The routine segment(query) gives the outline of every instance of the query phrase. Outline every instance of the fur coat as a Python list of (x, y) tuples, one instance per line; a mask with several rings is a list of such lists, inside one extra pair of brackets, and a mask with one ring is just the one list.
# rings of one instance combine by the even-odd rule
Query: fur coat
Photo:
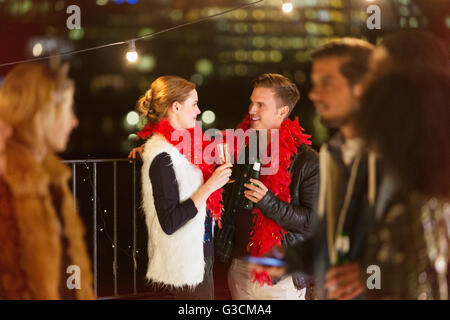
[[(8, 212), (2, 212), (3, 217), (9, 225), (8, 229), (2, 228), (0, 235), (0, 251), (4, 258), (0, 262), (0, 298), (13, 299), (60, 299), (59, 287), (61, 282), (62, 270), (66, 270), (68, 266), (61, 266), (62, 258), (62, 248), (61, 233), (64, 233), (68, 241), (67, 253), (71, 264), (80, 267), (81, 289), (75, 289), (75, 295), (77, 299), (94, 299), (91, 266), (84, 241), (84, 229), (80, 218), (75, 210), (73, 196), (68, 186), (68, 181), (71, 177), (71, 171), (54, 155), (49, 153), (41, 164), (37, 163), (28, 152), (10, 140), (6, 149), (7, 169), (3, 179), (7, 188), (2, 189), (10, 195), (3, 194), (3, 200), (7, 200), (10, 204)], [(60, 205), (64, 228), (62, 229), (54, 204), (56, 200)], [(69, 273), (65, 276), (68, 278), (73, 274)]]

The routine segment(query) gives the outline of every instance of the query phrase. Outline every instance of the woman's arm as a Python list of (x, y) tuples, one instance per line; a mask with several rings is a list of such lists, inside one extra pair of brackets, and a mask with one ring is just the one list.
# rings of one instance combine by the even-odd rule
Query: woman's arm
[(211, 194), (226, 184), (231, 174), (231, 169), (232, 164), (227, 163), (222, 165), (217, 168), (209, 179), (202, 185), (198, 189), (190, 198), (180, 204), (179, 199), (179, 192), (178, 185), (170, 156), (166, 153), (160, 153), (153, 161), (150, 167), (150, 178), (153, 188), (153, 194), (155, 206), (160, 224), (164, 232), (171, 235), (197, 214), (199, 208), (204, 205)]
[(217, 190), (223, 187), (228, 181), (232, 173), (231, 169), (232, 165), (231, 163), (226, 163), (216, 168), (216, 169), (210, 178), (193, 194), (191, 198), (195, 204), (196, 207), (198, 208), (205, 203), (210, 195)]
[(154, 159), (150, 167), (149, 175), (153, 188), (153, 192), (154, 202), (159, 222), (164, 232), (169, 235), (174, 233), (197, 214), (198, 210), (192, 199), (188, 199), (180, 204), (178, 184), (169, 154), (165, 153), (161, 153)]

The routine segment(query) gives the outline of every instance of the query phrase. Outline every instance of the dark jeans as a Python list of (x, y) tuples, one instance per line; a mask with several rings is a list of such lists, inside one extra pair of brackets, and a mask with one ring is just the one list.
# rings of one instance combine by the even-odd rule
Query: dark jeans
[(213, 274), (214, 256), (210, 256), (205, 258), (205, 265), (204, 278), (202, 283), (197, 286), (194, 290), (190, 290), (186, 288), (180, 289), (171, 289), (170, 291), (176, 300), (214, 300), (214, 285)]

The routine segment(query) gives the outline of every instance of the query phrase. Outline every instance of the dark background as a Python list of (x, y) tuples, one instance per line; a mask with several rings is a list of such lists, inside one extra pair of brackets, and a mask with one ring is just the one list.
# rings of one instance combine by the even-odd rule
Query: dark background
[[(434, 0), (293, 0), (294, 11), (288, 15), (281, 12), (281, 0), (266, 0), (261, 4), (135, 43), (140, 57), (138, 64), (129, 64), (124, 57), (128, 46), (123, 45), (65, 57), (71, 65), (71, 75), (76, 83), (76, 111), (81, 123), (74, 132), (64, 159), (125, 158), (131, 148), (140, 144), (131, 134), (136, 133), (143, 123), (134, 126), (124, 125), (127, 112), (133, 111), (137, 100), (158, 76), (170, 74), (179, 75), (198, 84), (200, 110), (213, 110), (217, 120), (209, 126), (221, 129), (235, 127), (246, 113), (251, 89), (251, 80), (261, 73), (272, 72), (284, 74), (298, 85), (302, 96), (292, 115), (298, 117), (306, 132), (312, 135), (313, 146), (317, 148), (328, 139), (330, 132), (322, 126), (307, 95), (310, 88), (310, 68), (309, 55), (313, 49), (335, 37), (354, 36), (377, 44), (385, 34), (405, 28), (428, 28), (448, 42), (450, 38), (450, 1)], [(33, 57), (33, 47), (38, 43), (42, 43), (44, 56), (56, 51), (65, 52), (129, 39), (208, 16), (252, 1), (230, 0), (143, 0), (135, 1), (91, 0), (78, 1), (18, 0), (0, 0), (0, 64)], [(100, 296), (112, 295), (112, 240), (113, 185), (111, 164), (98, 164), (98, 275)], [(122, 163), (118, 165), (117, 202), (118, 230), (119, 293), (124, 294), (131, 291), (130, 281), (132, 270), (132, 173), (130, 164)], [(91, 253), (92, 247), (92, 166), (78, 165), (76, 181), (80, 211), (84, 219)], [(138, 274), (140, 290), (144, 290), (142, 277), (145, 269), (146, 231), (142, 213), (138, 211)], [(381, 6), (381, 30), (368, 30), (366, 26), (366, 9), (371, 3)], [(68, 30), (66, 8), (74, 3), (81, 8), (81, 30)], [(3, 78), (12, 67), (0, 67), (0, 85)], [(137, 200), (141, 201), (138, 188)]]

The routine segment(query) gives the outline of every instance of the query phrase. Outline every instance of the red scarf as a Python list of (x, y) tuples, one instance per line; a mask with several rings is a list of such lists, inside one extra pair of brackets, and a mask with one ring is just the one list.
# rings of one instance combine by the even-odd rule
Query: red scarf
[[(291, 176), (289, 169), (292, 160), (298, 151), (298, 147), (302, 144), (312, 145), (310, 140), (309, 142), (310, 135), (303, 134), (304, 129), (299, 125), (298, 118), (293, 121), (289, 119), (284, 120), (279, 130), (279, 149), (277, 154), (271, 155), (269, 153), (271, 149), (269, 142), (268, 149), (266, 154), (272, 158), (279, 157), (279, 167), (277, 172), (273, 175), (261, 175), (259, 180), (281, 200), (287, 203), (291, 202), (290, 186), (291, 182)], [(253, 221), (254, 226), (251, 232), (250, 242), (247, 246), (247, 250), (251, 256), (261, 256), (268, 252), (272, 247), (281, 244), (281, 235), (288, 233), (272, 220), (265, 217), (257, 207), (251, 212), (254, 214)], [(267, 281), (270, 286), (271, 284), (270, 277), (265, 273), (252, 273), (252, 277), (262, 285)], [(248, 115), (238, 127), (244, 130), (250, 129), (250, 119)], [(262, 167), (270, 167), (270, 162)]]
[[(271, 147), (269, 142), (267, 154), (273, 159), (278, 156), (279, 162), (278, 171), (273, 175), (262, 175), (259, 180), (281, 200), (287, 203), (291, 202), (290, 188), (291, 180), (291, 175), (289, 169), (292, 159), (296, 154), (300, 145), (303, 144), (311, 145), (309, 139), (311, 136), (302, 133), (303, 129), (296, 118), (294, 121), (287, 119), (282, 123), (279, 132), (279, 149), (277, 153), (273, 155), (269, 154)], [(255, 208), (252, 212), (254, 215), (253, 228), (247, 250), (252, 256), (259, 256), (263, 255), (276, 245), (281, 245), (281, 235), (288, 233), (272, 220), (263, 216), (259, 209)], [(176, 146), (181, 140), (173, 141), (171, 139), (172, 134), (175, 130), (167, 120), (163, 120), (158, 123), (153, 123), (149, 122), (142, 131), (137, 134), (141, 139), (147, 139), (154, 133), (158, 133), (162, 135), (172, 144)], [(212, 194), (208, 199), (207, 203), (207, 207), (211, 214), (220, 225), (220, 219), (222, 211), (222, 188)], [(189, 161), (193, 163), (192, 159), (195, 154), (195, 148), (201, 151), (212, 141), (205, 141), (202, 134), (202, 146), (194, 138), (193, 129), (189, 129), (192, 139), (191, 143), (192, 149), (182, 152)], [(202, 163), (197, 165), (202, 171), (205, 182), (210, 177), (214, 169), (214, 165), (209, 165), (204, 163), (205, 159), (201, 159)], [(252, 273), (253, 278), (262, 285), (266, 282), (271, 285), (270, 277), (265, 273)], [(238, 127), (245, 131), (250, 129), (250, 117), (247, 115)], [(270, 162), (262, 167), (270, 167), (272, 162)], [(197, 157), (195, 162), (199, 163)]]
[[(170, 124), (168, 120), (164, 119), (156, 123), (152, 122), (148, 122), (144, 128), (137, 134), (140, 139), (148, 139), (154, 134), (159, 134), (165, 137), (166, 140), (177, 148), (190, 162), (198, 167), (202, 171), (203, 177), (203, 181), (206, 182), (210, 177), (214, 171), (215, 165), (206, 163), (207, 159), (203, 159), (203, 151), (206, 146), (212, 142), (210, 141), (205, 141), (203, 133), (200, 127), (190, 129), (178, 130), (181, 134), (184, 130), (188, 131), (191, 138), (191, 150), (183, 150), (181, 142), (183, 134), (175, 135), (180, 138), (176, 140), (172, 140), (173, 134), (176, 131)], [(222, 196), (223, 189), (219, 189), (212, 193), (207, 200), (206, 207), (211, 217), (218, 221), (219, 227), (221, 227), (220, 220), (223, 211)], [(200, 134), (200, 139), (195, 139), (194, 130), (198, 130)], [(209, 161), (207, 162), (211, 163), (213, 162)]]

